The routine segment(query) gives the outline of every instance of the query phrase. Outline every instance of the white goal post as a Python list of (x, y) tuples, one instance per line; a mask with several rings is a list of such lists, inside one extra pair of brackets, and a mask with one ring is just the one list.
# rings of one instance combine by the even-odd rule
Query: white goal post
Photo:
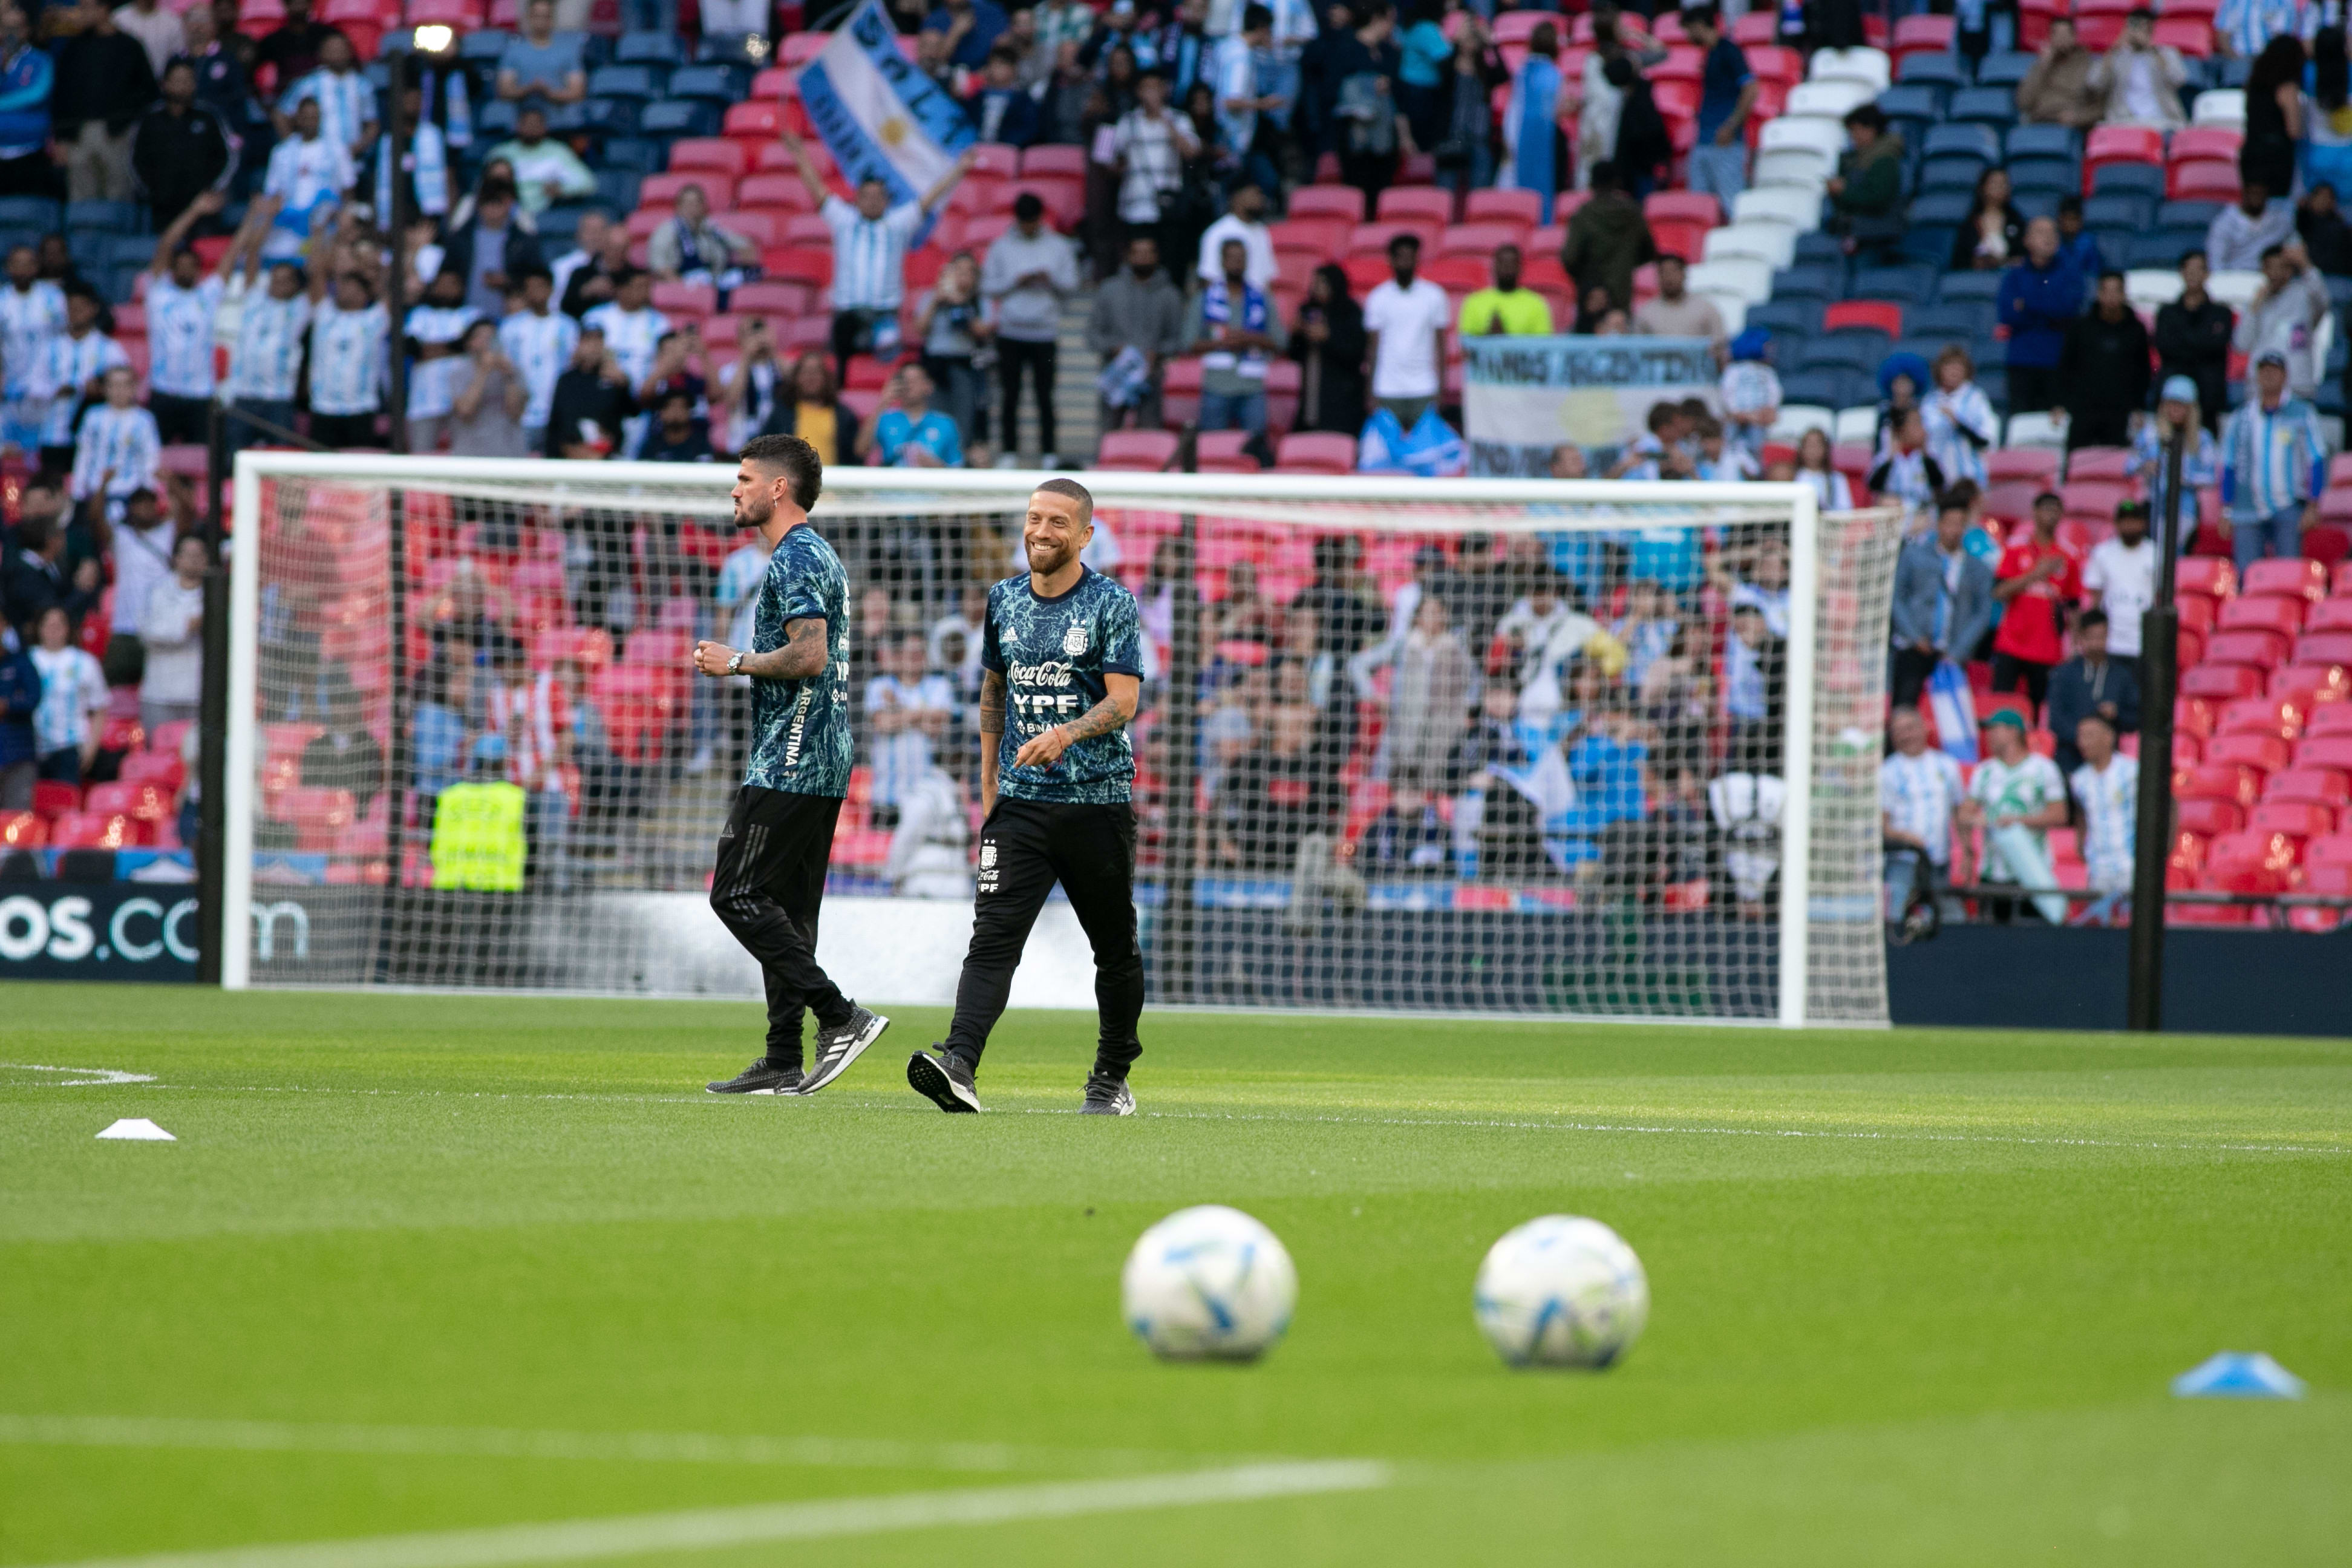
[[(235, 463), (223, 971), (224, 986), (415, 982), (362, 951), (419, 875), (405, 734), (393, 733), (420, 666), (438, 657), (451, 603), (479, 617), (469, 552), (483, 540), (545, 553), (502, 581), (520, 605), (526, 570), (553, 574), (553, 616), (607, 618), (616, 640), (695, 615), (649, 584), (682, 535), (732, 549), (729, 467), (247, 451)], [(1886, 1023), (1875, 780), (1885, 679), (1887, 607), (1901, 525), (1892, 510), (1823, 515), (1811, 486), (1080, 471), (1108, 531), (1196, 551), (1214, 530), (1243, 530), (1297, 559), (1298, 534), (1391, 544), (1433, 561), (1461, 540), (1618, 540), (1677, 529), (1786, 542), (1785, 627), (1780, 646), (1777, 875), (1767, 900), (1735, 919), (1717, 907), (1655, 989), (1684, 999), (1624, 1005), (1555, 975), (1496, 995), (1573, 995), (1556, 1016), (1858, 1025)], [(849, 563), (853, 605), (862, 591), (859, 561), (888, 562), (889, 591), (930, 613), (978, 574), (1006, 570), (1019, 512), (1042, 472), (830, 468), (814, 524), (857, 532), (864, 554)], [(289, 713), (317, 730), (341, 691), (326, 689), (352, 679), (384, 763), (375, 781), (403, 805), (389, 852), (348, 819), (288, 841), (273, 806), (319, 795), (290, 763)], [(278, 897), (281, 884), (320, 886), (347, 900), (352, 953), (308, 974), (287, 971), (284, 952), (322, 918)], [(688, 844), (656, 870), (642, 846), (622, 845), (596, 872), (612, 899), (699, 891)], [(1169, 700), (1169, 815), (1189, 812), (1198, 787), (1188, 688)], [(604, 976), (554, 980), (553, 989), (709, 994), (709, 986), (643, 971), (643, 954)], [(1754, 1001), (1710, 1006), (1704, 968), (1717, 956), (1755, 950)], [(631, 786), (657, 799), (688, 775), (688, 718), (664, 707), (677, 752)], [(725, 713), (706, 715), (707, 694), (687, 689), (693, 733), (726, 751)], [(1171, 910), (1200, 903), (1189, 866), (1172, 858), (1163, 879)], [(538, 987), (520, 969), (425, 983)], [(1177, 653), (1174, 678), (1195, 679), (1211, 652)], [(602, 571), (613, 580), (583, 608), (580, 574)], [(1711, 596), (1714, 647), (1728, 647), (1723, 603)], [(576, 916), (591, 894), (567, 880), (562, 909)], [(726, 637), (726, 620), (705, 606), (698, 633)], [(1317, 988), (1305, 980), (1270, 1005), (1300, 1005)], [(1634, 944), (1675, 926), (1651, 911)], [(1542, 897), (1578, 908), (1572, 879)], [(1542, 1016), (1554, 1005), (1518, 1000), (1499, 1010)], [(1360, 747), (1348, 765), (1358, 775), (1380, 768)], [(1180, 615), (1207, 613), (1193, 600), (1188, 571)], [(1319, 961), (1304, 949), (1283, 961), (1308, 971)], [(419, 625), (425, 604), (442, 611), (444, 625)], [(1416, 908), (1444, 901), (1422, 883)], [(1131, 554), (1123, 576), (1144, 577)]]

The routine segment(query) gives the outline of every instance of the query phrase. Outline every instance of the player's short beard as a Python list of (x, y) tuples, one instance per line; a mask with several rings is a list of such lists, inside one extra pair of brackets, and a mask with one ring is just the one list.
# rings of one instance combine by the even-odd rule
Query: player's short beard
[(1066, 545), (1047, 537), (1035, 542), (1024, 540), (1024, 546), (1032, 572), (1041, 575), (1050, 575), (1071, 559), (1071, 552)]
[(772, 493), (764, 493), (746, 497), (736, 504), (735, 523), (738, 528), (755, 529), (764, 526), (772, 517), (774, 503)]

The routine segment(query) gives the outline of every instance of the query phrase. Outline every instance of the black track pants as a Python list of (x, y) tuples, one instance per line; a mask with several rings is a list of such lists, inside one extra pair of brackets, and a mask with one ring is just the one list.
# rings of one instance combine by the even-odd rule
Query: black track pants
[(982, 829), (973, 937), (960, 980), (955, 1014), (947, 1048), (977, 1065), (989, 1034), (1006, 1005), (1010, 983), (1034, 921), (1055, 880), (1060, 881), (1093, 949), (1100, 1023), (1097, 1065), (1121, 1077), (1141, 1051), (1136, 1030), (1146, 991), (1132, 897), (1137, 829), (1131, 805), (1052, 804), (1001, 797)]
[(803, 1009), (814, 1011), (822, 1026), (845, 1022), (853, 1009), (815, 961), (819, 913), (840, 799), (776, 791), (749, 784), (740, 787), (719, 838), (710, 902), (720, 920), (762, 966), (769, 1010), (767, 1060), (784, 1068), (802, 1065)]

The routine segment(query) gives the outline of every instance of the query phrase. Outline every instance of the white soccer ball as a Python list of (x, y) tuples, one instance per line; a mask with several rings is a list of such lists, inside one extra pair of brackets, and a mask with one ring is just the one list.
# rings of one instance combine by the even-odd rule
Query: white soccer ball
[(1181, 1209), (1147, 1230), (1131, 1251), (1122, 1273), (1123, 1312), (1132, 1331), (1163, 1359), (1251, 1360), (1263, 1353), (1286, 1332), (1297, 1301), (1297, 1275), (1286, 1250), (1268, 1228), (1252, 1216), (1232, 1207), (1212, 1205)]
[(1635, 1253), (1610, 1226), (1592, 1218), (1554, 1215), (1534, 1219), (1509, 1231), (1492, 1247), (1480, 1268), (1473, 1298), (1478, 1327), (1506, 1361), (1515, 1365), (1538, 1364), (1608, 1368), (1631, 1350), (1647, 1321), (1648, 1291), (1644, 1271)]

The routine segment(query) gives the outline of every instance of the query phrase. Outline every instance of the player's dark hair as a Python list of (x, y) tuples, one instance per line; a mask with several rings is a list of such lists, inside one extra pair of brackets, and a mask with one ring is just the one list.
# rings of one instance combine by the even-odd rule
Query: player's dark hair
[(772, 434), (759, 436), (745, 444), (740, 453), (740, 459), (787, 475), (791, 479), (793, 503), (805, 512), (815, 505), (822, 488), (822, 461), (814, 447), (807, 441), (793, 435)]
[(1048, 493), (1066, 497), (1077, 502), (1081, 524), (1090, 524), (1094, 503), (1090, 491), (1078, 482), (1068, 478), (1054, 478), (1036, 485), (1034, 493)]

